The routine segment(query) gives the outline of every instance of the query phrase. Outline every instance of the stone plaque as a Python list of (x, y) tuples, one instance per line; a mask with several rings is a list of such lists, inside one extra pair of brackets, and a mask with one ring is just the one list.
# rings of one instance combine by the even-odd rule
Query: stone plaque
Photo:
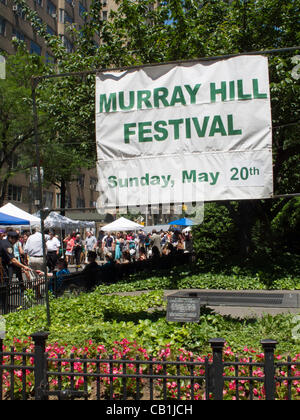
[(167, 321), (174, 322), (198, 322), (200, 315), (200, 299), (196, 297), (184, 297), (168, 296), (167, 313)]

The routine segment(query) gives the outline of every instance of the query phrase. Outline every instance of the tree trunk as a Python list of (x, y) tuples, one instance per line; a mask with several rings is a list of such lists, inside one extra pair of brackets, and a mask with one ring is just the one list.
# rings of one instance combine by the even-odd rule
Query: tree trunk
[(1, 208), (4, 204), (7, 193), (8, 181), (8, 180), (9, 179), (5, 178), (2, 183), (1, 188), (0, 202), (0, 206)]

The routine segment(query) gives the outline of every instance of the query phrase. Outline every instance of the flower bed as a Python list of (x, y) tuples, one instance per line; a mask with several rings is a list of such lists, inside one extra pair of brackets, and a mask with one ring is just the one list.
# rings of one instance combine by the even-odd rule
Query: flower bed
[[(205, 370), (212, 361), (212, 355), (200, 356), (182, 348), (176, 349), (169, 344), (163, 347), (154, 359), (149, 355), (146, 349), (139, 346), (137, 342), (125, 339), (115, 342), (110, 353), (105, 347), (90, 340), (82, 347), (68, 347), (56, 343), (47, 345), (46, 349), (48, 360), (48, 372), (61, 372), (61, 375), (54, 374), (49, 376), (49, 390), (52, 392), (63, 389), (70, 389), (87, 392), (87, 398), (116, 399), (124, 398), (124, 391), (128, 399), (149, 399), (150, 378), (141, 376), (137, 379), (133, 375), (149, 375), (150, 369), (155, 376), (167, 375), (153, 380), (153, 399), (165, 399), (200, 400), (211, 398), (211, 394), (205, 392)], [(254, 349), (245, 347), (239, 356), (235, 356), (230, 347), (226, 345), (223, 352), (224, 360), (224, 374), (225, 378), (223, 394), (224, 399), (233, 400), (238, 398), (248, 400), (251, 394), (254, 399), (265, 400), (263, 362), (264, 354)], [(21, 368), (3, 370), (2, 379), (2, 388), (3, 398), (33, 398), (34, 386), (33, 358), (34, 346), (30, 339), (22, 341), (15, 339), (12, 348), (3, 347), (4, 352), (16, 352), (14, 356), (10, 355), (3, 356), (3, 364), (7, 367), (12, 364)], [(278, 380), (276, 384), (276, 399), (287, 399), (290, 393), (291, 399), (300, 400), (300, 381), (296, 379), (288, 382), (287, 377), (300, 377), (300, 353), (291, 359), (280, 355), (275, 356), (276, 361), (279, 365), (276, 374)], [(175, 378), (179, 375), (189, 377), (192, 371), (193, 379)], [(125, 373), (130, 376), (126, 378), (118, 376)], [(120, 360), (126, 360), (126, 373), (124, 365)], [(240, 366), (229, 364), (238, 361)], [(252, 381), (242, 378), (252, 376)], [(104, 375), (98, 378), (92, 374)], [(284, 365), (287, 360), (292, 363)]]

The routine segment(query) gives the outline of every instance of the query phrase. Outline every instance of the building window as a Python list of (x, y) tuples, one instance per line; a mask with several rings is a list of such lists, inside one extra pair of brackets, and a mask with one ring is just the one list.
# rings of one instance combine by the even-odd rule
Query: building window
[(22, 187), (20, 186), (18, 186), (10, 184), (8, 186), (8, 200), (10, 201), (14, 201), (21, 202), (22, 192)]
[(76, 208), (85, 208), (85, 202), (84, 198), (77, 197), (76, 204)]
[(44, 207), (48, 208), (52, 208), (53, 202), (53, 193), (48, 191), (44, 191), (43, 195)]
[(17, 154), (16, 153), (12, 153), (11, 158), (11, 169), (16, 169), (18, 168), (19, 158)]
[(30, 54), (34, 54), (41, 55), (41, 47), (37, 44), (35, 42), (31, 41), (30, 44)]
[(47, 33), (51, 35), (55, 35), (55, 30), (53, 29), (48, 25), (47, 26)]
[(35, 0), (35, 3), (41, 7), (43, 6), (43, 0)]
[(55, 62), (55, 61), (54, 57), (49, 54), (47, 51), (45, 55), (46, 60), (46, 64), (54, 64)]
[(66, 24), (70, 24), (70, 25), (74, 23), (74, 19), (65, 11), (64, 16), (64, 23)]
[(64, 9), (59, 9), (59, 21), (60, 23), (64, 23), (64, 16), (65, 12)]
[(59, 9), (59, 22), (61, 23), (68, 24), (72, 24), (74, 23), (74, 19), (63, 9)]
[(71, 208), (71, 197), (67, 195), (65, 198), (65, 208)]
[(56, 208), (61, 208), (61, 195), (60, 193), (56, 193)]
[(81, 187), (84, 187), (85, 177), (85, 175), (83, 174), (79, 174), (77, 177), (77, 185)]
[(107, 11), (103, 11), (102, 14), (102, 18), (105, 22), (107, 19), (107, 15), (108, 15)]
[(69, 53), (73, 51), (73, 45), (66, 36), (63, 35), (59, 35), (65, 47), (67, 52), (69, 52)]
[(91, 200), (90, 202), (90, 206), (91, 208), (95, 207), (96, 209), (96, 201)]
[(16, 29), (13, 29), (13, 37), (14, 37), (19, 40), (21, 41), (25, 41), (25, 37), (23, 33)]
[(0, 0), (0, 4), (1, 3), (5, 5), (7, 5), (7, 0)]
[(25, 19), (25, 12), (22, 8), (22, 6), (14, 4), (13, 7), (13, 11), (16, 17), (16, 20), (18, 16), (22, 18), (24, 21)]
[(97, 187), (98, 179), (99, 178), (94, 177), (90, 177), (90, 189), (95, 191)]
[(6, 20), (1, 17), (0, 18), (0, 35), (5, 36), (6, 24)]
[(47, 12), (50, 16), (55, 17), (56, 17), (56, 6), (53, 4), (51, 0), (47, 0)]
[(79, 13), (80, 17), (84, 20), (86, 20), (86, 16), (84, 15), (87, 13), (87, 9), (85, 8), (81, 2), (79, 2)]

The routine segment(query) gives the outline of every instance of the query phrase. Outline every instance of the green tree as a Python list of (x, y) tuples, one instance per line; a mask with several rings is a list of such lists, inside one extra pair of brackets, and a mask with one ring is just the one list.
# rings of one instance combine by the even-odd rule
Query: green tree
[(203, 223), (194, 227), (192, 231), (193, 235), (194, 249), (201, 264), (205, 267), (216, 267), (238, 259), (239, 255), (239, 247), (237, 239), (238, 231), (230, 212), (223, 203), (209, 203), (205, 205), (205, 210)]
[[(167, 0), (159, 3), (149, 0), (140, 0), (136, 1), (124, 0), (118, 2), (118, 10), (111, 13), (109, 21), (103, 22), (100, 18), (101, 5), (99, 1), (94, 1), (86, 18), (86, 22), (79, 32), (72, 28), (70, 33), (74, 44), (74, 53), (66, 54), (58, 38), (50, 36), (26, 4), (25, 0), (15, 0), (25, 10), (27, 18), (33, 22), (34, 27), (50, 46), (57, 61), (55, 71), (63, 72), (78, 71), (115, 66), (124, 66), (212, 56), (295, 46), (300, 44), (299, 0)], [(299, 165), (300, 149), (299, 142), (300, 84), (293, 74), (294, 65), (293, 58), (298, 52), (289, 52), (280, 54), (269, 55), (270, 84), (272, 105), (274, 173), (274, 194), (299, 192)], [(82, 153), (83, 147), (87, 156), (96, 158), (93, 147), (94, 131), (94, 81), (92, 77), (81, 79), (77, 77), (47, 84), (51, 94), (51, 101), (45, 100), (41, 106), (48, 107), (62, 146), (68, 142), (75, 142), (74, 149)], [(268, 200), (259, 200), (250, 202), (224, 203), (238, 231), (239, 250), (242, 257), (254, 251), (257, 242), (253, 235), (254, 230), (265, 242), (265, 246), (270, 248), (273, 238), (272, 221), (287, 202), (279, 204)], [(101, 42), (96, 49), (93, 39), (97, 33)]]
[[(0, 80), (0, 160), (1, 180), (0, 205), (2, 205), (7, 191), (8, 182), (11, 176), (17, 172), (22, 172), (32, 166), (32, 161), (28, 164), (24, 161), (23, 157), (26, 152), (27, 148), (31, 148), (32, 155), (32, 140), (34, 132), (32, 117), (31, 92), (31, 75), (42, 73), (44, 66), (39, 57), (30, 55), (25, 51), (21, 49), (13, 56), (8, 56), (6, 63), (6, 79)], [(18, 161), (17, 166), (13, 165), (13, 160), (17, 155)], [(40, 116), (41, 125), (44, 117)]]

